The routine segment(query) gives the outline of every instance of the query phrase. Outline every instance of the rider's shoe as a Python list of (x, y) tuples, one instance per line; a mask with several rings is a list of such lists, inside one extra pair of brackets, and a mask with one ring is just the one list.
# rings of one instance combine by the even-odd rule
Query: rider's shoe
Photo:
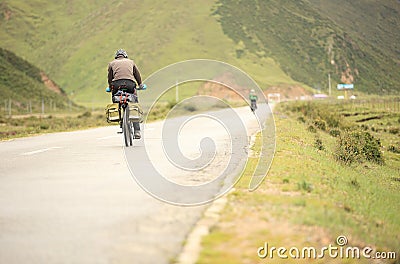
[(141, 137), (140, 131), (135, 131), (134, 134), (134, 138), (136, 139), (140, 139)]
[(124, 132), (122, 131), (117, 131), (117, 134), (122, 134)]

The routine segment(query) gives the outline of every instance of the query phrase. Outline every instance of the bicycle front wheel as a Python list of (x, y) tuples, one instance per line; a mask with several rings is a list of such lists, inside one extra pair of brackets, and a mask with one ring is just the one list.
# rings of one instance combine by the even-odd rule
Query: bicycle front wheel
[(122, 127), (124, 139), (125, 145), (127, 147), (132, 146), (133, 137), (132, 134), (132, 127), (131, 123), (129, 119), (129, 108), (128, 106), (124, 108), (123, 123)]

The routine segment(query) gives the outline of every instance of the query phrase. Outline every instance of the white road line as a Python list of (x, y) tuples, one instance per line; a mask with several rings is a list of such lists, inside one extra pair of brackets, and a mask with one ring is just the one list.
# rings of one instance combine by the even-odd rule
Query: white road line
[(51, 148), (46, 148), (33, 151), (29, 152), (22, 153), (21, 155), (27, 156), (28, 155), (32, 155), (45, 152), (51, 150), (55, 149), (59, 149), (62, 147), (49, 147)]

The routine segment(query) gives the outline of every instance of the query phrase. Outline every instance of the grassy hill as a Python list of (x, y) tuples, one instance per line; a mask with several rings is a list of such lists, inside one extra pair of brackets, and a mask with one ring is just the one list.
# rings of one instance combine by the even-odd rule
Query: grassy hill
[(263, 57), (272, 57), (279, 62), (286, 73), (293, 78), (316, 88), (328, 86), (328, 73), (330, 73), (335, 84), (339, 82), (344, 83), (354, 83), (357, 89), (372, 93), (398, 92), (400, 87), (399, 65), (400, 61), (399, 47), (400, 39), (400, 4), (395, 1), (369, 1), (365, 0), (351, 1), (258, 1), (254, 0), (246, 1), (236, 1), (220, 0), (215, 12), (219, 19), (225, 33), (236, 42), (243, 42), (246, 49)]
[[(326, 89), (328, 72), (332, 74), (333, 85), (343, 78), (350, 82), (352, 77), (358, 90), (378, 93), (399, 91), (400, 78), (397, 73), (399, 57), (397, 44), (379, 45), (380, 41), (370, 41), (369, 36), (381, 36), (381, 42), (400, 43), (399, 36), (391, 33), (399, 30), (399, 5), (388, 0), (382, 2), (382, 20), (378, 27), (368, 27), (366, 22), (374, 24), (373, 18), (364, 18), (363, 14), (373, 13), (376, 5), (367, 0), (364, 4), (360, 1), (338, 4), (328, 3), (336, 9), (334, 14), (317, 1), (215, 1), (211, 0), (199, 1), (142, 1), (112, 0), (80, 1), (72, 0), (57, 2), (41, 0), (24, 1), (20, 0), (3, 0), (0, 4), (0, 46), (11, 50), (28, 61), (40, 67), (78, 102), (103, 104), (110, 100), (105, 92), (107, 63), (111, 60), (116, 49), (124, 47), (139, 66), (144, 77), (171, 63), (194, 58), (206, 58), (220, 60), (230, 63), (246, 71), (264, 88), (283, 84)], [(350, 9), (342, 15), (347, 16), (349, 11), (358, 13), (353, 24), (362, 26), (347, 27), (348, 20), (342, 19), (341, 11)]]
[[(57, 107), (60, 109), (67, 107), (68, 100), (63, 91), (58, 88), (40, 69), (17, 56), (13, 53), (7, 50), (0, 48), (0, 96), (4, 101), (5, 109), (6, 114), (10, 113), (9, 109), (11, 103), (11, 113), (17, 113), (36, 112), (41, 111), (42, 100), (46, 104), (46, 108), (50, 106), (54, 108)], [(53, 90), (49, 89), (50, 86)]]
[(68, 94), (74, 91), (74, 99), (84, 103), (95, 100), (103, 103), (109, 101), (109, 96), (105, 94), (107, 63), (112, 60), (116, 49), (123, 47), (139, 66), (144, 77), (167, 65), (178, 61), (196, 58), (207, 58), (221, 60), (231, 63), (250, 73), (252, 77), (265, 86), (277, 83), (297, 83), (285, 74), (276, 62), (268, 58), (260, 59), (251, 53), (237, 60), (235, 53), (235, 43), (225, 35), (215, 17), (210, 13), (215, 1), (187, 1), (184, 5), (179, 1), (156, 2), (147, 0), (139, 2), (127, 1), (85, 1), (49, 2), (41, 0), (35, 0), (30, 2), (14, 1), (5, 1), (1, 6), (3, 16), (1, 20), (0, 35), (1, 45), (8, 47), (29, 61), (41, 65), (51, 78), (55, 79)]

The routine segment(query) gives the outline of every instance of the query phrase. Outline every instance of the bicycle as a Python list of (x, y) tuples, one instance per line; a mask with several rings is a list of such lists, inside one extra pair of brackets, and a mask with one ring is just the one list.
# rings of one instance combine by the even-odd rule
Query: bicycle
[(256, 100), (251, 100), (251, 104), (250, 107), (252, 112), (254, 113), (257, 108)]
[[(143, 113), (140, 106), (137, 102), (137, 96), (134, 94), (126, 92), (126, 89), (120, 88), (113, 96), (113, 104), (107, 105), (106, 112), (107, 122), (118, 122), (122, 130), (125, 146), (128, 147), (133, 145), (134, 135), (133, 122), (141, 122)], [(147, 85), (143, 85), (141, 90), (145, 90)], [(109, 86), (106, 90), (106, 92), (111, 92)]]

